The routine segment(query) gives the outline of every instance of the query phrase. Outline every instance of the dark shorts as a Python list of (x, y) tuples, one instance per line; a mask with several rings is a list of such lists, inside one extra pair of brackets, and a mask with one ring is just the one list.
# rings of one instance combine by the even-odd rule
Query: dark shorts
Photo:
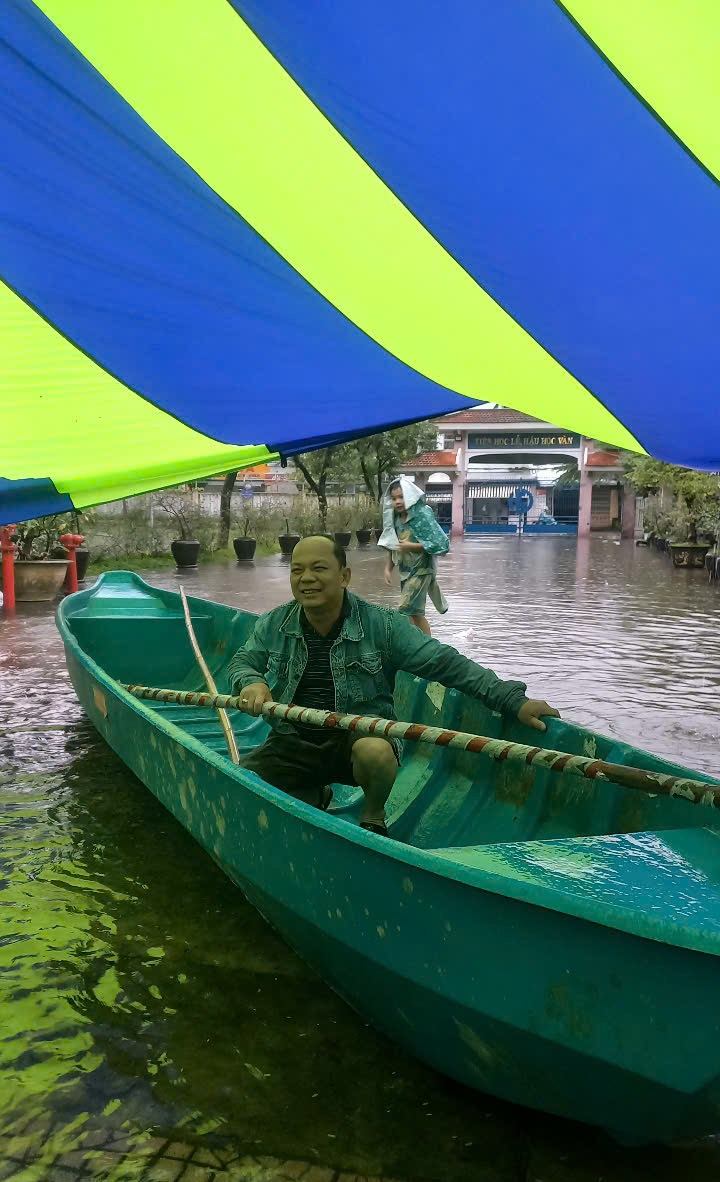
[(272, 731), (265, 742), (240, 760), (241, 766), (254, 772), (268, 783), (315, 807), (322, 807), (324, 787), (334, 783), (356, 786), (352, 763), (352, 746), (361, 736), (346, 732), (336, 732), (319, 742), (306, 740), (299, 735)]

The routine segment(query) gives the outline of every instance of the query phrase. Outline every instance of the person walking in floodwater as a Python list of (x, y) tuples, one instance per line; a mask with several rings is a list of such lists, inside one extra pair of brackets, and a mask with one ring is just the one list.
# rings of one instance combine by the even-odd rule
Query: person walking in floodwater
[(403, 475), (391, 482), (386, 491), (383, 503), (383, 532), (377, 544), (388, 551), (385, 572), (385, 582), (391, 586), (393, 564), (397, 563), (401, 585), (401, 599), (398, 610), (407, 614), (414, 625), (427, 635), (431, 635), (431, 629), (425, 613), (428, 594), (439, 613), (444, 614), (449, 609), (436, 579), (436, 557), (450, 550), (447, 536), (438, 523), (432, 510), (425, 501), (423, 491)]

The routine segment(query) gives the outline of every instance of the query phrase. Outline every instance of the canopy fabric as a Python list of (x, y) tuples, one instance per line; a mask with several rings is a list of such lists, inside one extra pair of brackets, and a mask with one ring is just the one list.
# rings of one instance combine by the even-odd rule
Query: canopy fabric
[(301, 0), (5, 0), (0, 7), (0, 136), (3, 156), (0, 315), (0, 521), (88, 505), (318, 447), (468, 406), (469, 398), (498, 402), (601, 440), (691, 466), (720, 469), (718, 288), (720, 284), (719, 9), (714, 0), (568, 0), (453, 0), (443, 8), (429, 0)]

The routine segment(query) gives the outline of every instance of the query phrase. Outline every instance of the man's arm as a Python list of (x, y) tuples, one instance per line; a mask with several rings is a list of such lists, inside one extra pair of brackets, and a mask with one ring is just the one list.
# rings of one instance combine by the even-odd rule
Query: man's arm
[(268, 663), (268, 652), (266, 644), (266, 630), (263, 617), (259, 617), (244, 645), (238, 649), (228, 664), (228, 676), (231, 692), (236, 695), (248, 685), (264, 681)]
[(396, 668), (459, 690), (472, 697), (479, 699), (491, 708), (511, 716), (519, 717), (521, 721), (543, 731), (546, 726), (539, 720), (542, 714), (556, 715), (559, 713), (546, 703), (528, 699), (525, 694), (526, 684), (518, 681), (503, 681), (492, 671), (463, 656), (453, 648), (425, 635), (409, 621), (405, 613), (395, 612), (391, 626), (391, 659)]

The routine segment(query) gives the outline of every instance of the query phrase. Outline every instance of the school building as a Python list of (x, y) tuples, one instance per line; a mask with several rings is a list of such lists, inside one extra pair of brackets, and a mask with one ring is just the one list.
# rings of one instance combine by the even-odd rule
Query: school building
[[(634, 491), (625, 482), (618, 452), (597, 441), (514, 410), (481, 406), (437, 419), (437, 450), (420, 453), (404, 464), (402, 471), (423, 487), (441, 522), (453, 535), (518, 532), (518, 518), (526, 532), (540, 534), (564, 533), (585, 536), (593, 530), (618, 530), (623, 537), (634, 537), (636, 516)], [(574, 461), (578, 467), (579, 483), (568, 480), (566, 471)], [(530, 502), (527, 514), (517, 511)]]

